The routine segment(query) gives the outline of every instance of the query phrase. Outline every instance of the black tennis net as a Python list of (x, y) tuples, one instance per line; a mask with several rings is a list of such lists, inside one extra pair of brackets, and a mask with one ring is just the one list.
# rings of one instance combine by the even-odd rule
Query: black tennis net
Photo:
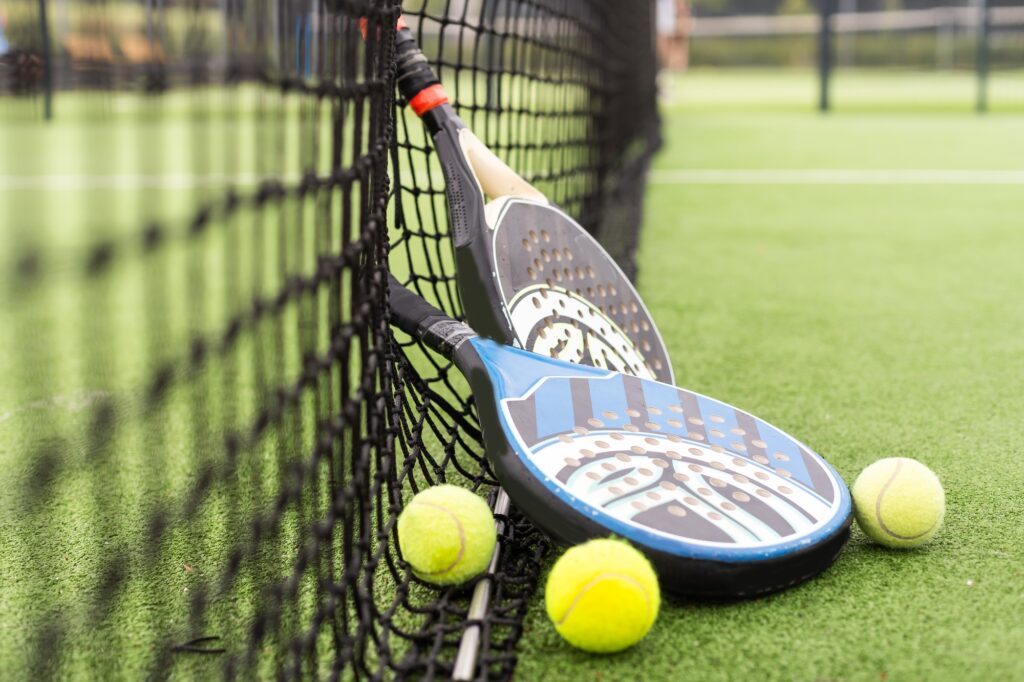
[[(412, 579), (397, 550), (394, 524), (405, 500), (421, 488), (446, 480), (491, 496), (494, 488), (466, 384), (446, 361), (390, 334), (385, 276), (389, 270), (452, 313), (459, 314), (440, 169), (421, 125), (396, 99), (392, 58), (396, 2), (235, 0), (10, 2), (0, 16), (0, 190), (4, 228), (0, 265), (0, 476), (5, 489), (0, 560), (7, 584), (0, 602), (0, 666), (14, 677), (118, 679), (147, 677), (448, 678), (466, 627), (481, 627), (480, 678), (508, 678), (514, 670), (517, 641), (550, 546), (514, 509), (505, 528), (491, 607), (482, 622), (467, 620), (468, 589), (438, 590)], [(646, 168), (658, 143), (651, 6), (607, 0), (430, 1), (404, 3), (405, 15), (467, 122), (488, 145), (596, 234), (631, 274)], [(373, 29), (362, 40), (358, 25), (365, 16)]]

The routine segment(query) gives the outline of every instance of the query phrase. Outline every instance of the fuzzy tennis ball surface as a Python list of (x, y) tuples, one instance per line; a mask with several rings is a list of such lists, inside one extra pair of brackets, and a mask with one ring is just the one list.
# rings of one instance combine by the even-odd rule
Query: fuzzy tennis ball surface
[(496, 542), (495, 520), (485, 501), (468, 490), (452, 485), (440, 485), (421, 491), (407, 505), (400, 516), (397, 525), (401, 553), (418, 578), (439, 585), (452, 585), (465, 582), (483, 572), (488, 567)]
[(910, 548), (919, 546), (931, 539), (941, 526), (945, 510), (944, 490), (937, 476), (924, 464), (909, 458), (887, 458), (878, 461), (865, 468), (855, 481), (852, 490), (856, 518), (860, 527), (871, 539), (885, 546), (896, 548)]
[(558, 633), (571, 644), (586, 651), (597, 653), (609, 653), (626, 649), (641, 640), (651, 628), (659, 611), (660, 595), (656, 574), (645, 557), (626, 542), (613, 539), (596, 539), (569, 549), (555, 564), (548, 578), (545, 593), (546, 610)]

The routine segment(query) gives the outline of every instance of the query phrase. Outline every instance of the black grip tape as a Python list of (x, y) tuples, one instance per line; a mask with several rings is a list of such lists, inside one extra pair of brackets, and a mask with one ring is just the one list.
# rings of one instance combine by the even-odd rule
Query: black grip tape
[(431, 318), (444, 318), (448, 317), (440, 310), (406, 288), (393, 276), (389, 274), (389, 282), (392, 322), (403, 331), (418, 338), (421, 333), (421, 325)]
[(396, 79), (400, 92), (405, 100), (409, 101), (427, 87), (440, 83), (437, 76), (417, 44), (410, 29), (406, 27), (399, 30), (397, 34), (395, 46), (396, 54)]
[(467, 325), (452, 318), (403, 286), (389, 273), (391, 321), (401, 330), (414, 337), (422, 340), (433, 349), (448, 357), (452, 357), (454, 352), (463, 341), (476, 335)]

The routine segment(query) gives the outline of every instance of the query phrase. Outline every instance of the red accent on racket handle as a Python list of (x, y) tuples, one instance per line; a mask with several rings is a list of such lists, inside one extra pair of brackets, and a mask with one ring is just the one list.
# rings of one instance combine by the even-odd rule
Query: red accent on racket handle
[(433, 84), (423, 89), (410, 100), (409, 105), (416, 114), (421, 117), (427, 112), (442, 104), (448, 103), (449, 99), (445, 90), (441, 84)]
[[(365, 40), (367, 36), (368, 18), (364, 17), (359, 19), (359, 28), (363, 38)], [(408, 27), (404, 19), (404, 15), (400, 15), (396, 24), (396, 29), (401, 30)]]

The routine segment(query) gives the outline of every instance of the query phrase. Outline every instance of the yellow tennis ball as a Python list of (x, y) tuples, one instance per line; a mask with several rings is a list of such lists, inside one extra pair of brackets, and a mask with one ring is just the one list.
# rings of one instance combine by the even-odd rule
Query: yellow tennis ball
[(496, 527), (492, 513), (483, 499), (469, 491), (453, 485), (439, 485), (420, 492), (406, 505), (397, 522), (400, 549), (404, 558), (410, 565), (415, 575), (423, 580), (439, 585), (452, 585), (465, 582), (487, 570), (496, 542)]
[(556, 562), (547, 580), (545, 597), (547, 613), (559, 634), (571, 644), (588, 652), (607, 653), (623, 650), (635, 644), (645, 636), (655, 621), (660, 606), (660, 595), (657, 576), (645, 557), (626, 542), (614, 539), (596, 539), (569, 549)]
[(852, 490), (855, 513), (859, 526), (871, 539), (885, 546), (896, 548), (910, 548), (919, 546), (931, 539), (941, 526), (945, 510), (944, 490), (937, 476), (925, 465), (913, 459), (900, 457), (882, 459), (865, 468), (855, 481)]

